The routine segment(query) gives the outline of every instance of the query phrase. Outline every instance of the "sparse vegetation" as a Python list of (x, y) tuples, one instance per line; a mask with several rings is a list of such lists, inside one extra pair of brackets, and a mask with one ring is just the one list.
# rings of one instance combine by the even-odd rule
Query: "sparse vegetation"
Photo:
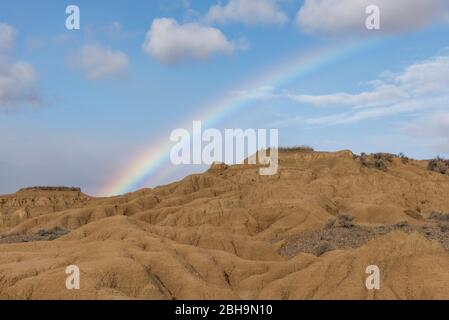
[(79, 188), (74, 187), (56, 186), (36, 186), (34, 187), (23, 188), (18, 191), (18, 192), (31, 191), (64, 191), (81, 192), (81, 189)]
[(410, 158), (406, 156), (405, 155), (404, 153), (400, 152), (398, 155), (398, 157), (402, 160), (400, 161), (404, 164), (407, 164), (409, 162)]
[(434, 212), (431, 213), (429, 217), (430, 220), (440, 221), (444, 222), (449, 221), (449, 213), (443, 213), (434, 211)]
[(68, 231), (59, 227), (56, 227), (50, 230), (40, 230), (34, 233), (28, 234), (8, 234), (0, 236), (0, 243), (17, 243), (24, 242), (45, 241), (49, 241), (54, 240), (68, 233)]
[(324, 228), (326, 229), (330, 229), (334, 227), (337, 220), (335, 219), (331, 219), (325, 224)]
[(327, 241), (322, 241), (324, 242), (320, 242), (314, 249), (313, 255), (320, 256), (329, 251), (335, 250), (331, 243)]
[(312, 147), (304, 145), (300, 146), (286, 147), (279, 147), (278, 151), (279, 150), (281, 152), (313, 152), (315, 151)]
[(436, 158), (429, 160), (427, 168), (428, 170), (443, 174), (449, 174), (449, 160), (437, 156)]
[(449, 222), (441, 222), (437, 225), (440, 227), (441, 232), (448, 232), (449, 230)]
[(335, 218), (331, 219), (325, 224), (324, 228), (327, 229), (338, 228), (336, 227), (350, 228), (354, 226), (353, 219), (354, 221), (354, 217), (348, 214), (339, 214), (335, 220)]
[(369, 155), (362, 153), (360, 157), (359, 158), (362, 165), (366, 167), (375, 169), (383, 171), (387, 171), (389, 166), (392, 161), (394, 157), (394, 155), (387, 153), (377, 153)]
[(374, 159), (379, 160), (387, 161), (388, 162), (392, 162), (392, 161), (395, 156), (395, 155), (388, 153), (376, 153), (374, 154), (373, 155)]
[(354, 217), (348, 214), (339, 214), (337, 218), (338, 222), (338, 226), (346, 228), (350, 228), (354, 226), (353, 219), (354, 221)]
[(312, 253), (317, 256), (321, 255), (325, 252), (332, 250), (354, 248), (360, 247), (372, 240), (385, 235), (393, 231), (400, 231), (408, 234), (417, 232), (429, 240), (437, 240), (449, 253), (449, 222), (430, 223), (413, 225), (404, 220), (395, 224), (389, 225), (366, 226), (354, 224), (351, 228), (340, 226), (337, 223), (330, 228), (326, 228), (319, 230), (307, 230), (297, 235), (286, 238), (286, 242), (281, 249), (281, 253), (285, 254), (291, 257), (296, 255), (300, 252)]
[(396, 228), (401, 229), (409, 227), (410, 225), (408, 221), (401, 221), (397, 223), (393, 226)]

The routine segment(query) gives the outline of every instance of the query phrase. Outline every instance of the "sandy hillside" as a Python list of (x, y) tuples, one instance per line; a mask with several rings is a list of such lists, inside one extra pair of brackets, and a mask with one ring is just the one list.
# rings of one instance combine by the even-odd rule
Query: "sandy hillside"
[[(76, 189), (64, 188), (30, 188), (0, 198), (0, 298), (13, 299), (230, 299), (449, 299), (449, 216), (449, 175), (427, 170), (427, 162), (386, 155), (357, 157), (349, 151), (332, 153), (292, 150), (280, 152), (280, 166), (277, 176), (259, 176), (257, 166), (246, 165), (234, 166), (214, 165), (205, 173), (186, 177), (181, 181), (165, 186), (111, 198), (93, 198)], [(81, 290), (67, 290), (65, 286), (65, 267), (74, 264), (80, 267), (81, 273)], [(379, 266), (381, 273), (380, 290), (368, 291), (365, 286), (365, 267), (373, 264)]]

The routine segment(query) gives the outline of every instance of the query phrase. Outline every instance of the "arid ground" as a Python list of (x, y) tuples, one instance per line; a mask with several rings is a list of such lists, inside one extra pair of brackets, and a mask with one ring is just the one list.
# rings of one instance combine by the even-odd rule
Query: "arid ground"
[[(349, 151), (330, 153), (299, 149), (281, 150), (279, 172), (272, 176), (260, 176), (255, 165), (213, 165), (206, 173), (189, 176), (173, 184), (110, 198), (93, 198), (74, 188), (28, 188), (0, 198), (0, 298), (5, 299), (449, 299), (449, 175), (429, 169), (429, 163), (386, 154), (356, 156)], [(81, 273), (81, 290), (67, 290), (65, 268), (70, 265), (78, 265)], [(381, 275), (380, 290), (368, 290), (365, 286), (367, 265), (378, 265)]]

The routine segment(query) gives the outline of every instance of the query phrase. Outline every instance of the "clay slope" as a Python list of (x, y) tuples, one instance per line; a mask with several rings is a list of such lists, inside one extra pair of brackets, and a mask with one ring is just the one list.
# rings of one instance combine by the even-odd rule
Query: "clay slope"
[[(208, 172), (187, 177), (181, 181), (165, 186), (111, 198), (94, 198), (72, 190), (48, 190), (36, 189), (0, 198), (0, 212), (3, 223), (3, 233), (0, 239), (0, 298), (13, 299), (261, 299), (449, 299), (449, 233), (445, 215), (434, 212), (449, 212), (449, 176), (427, 170), (427, 162), (410, 160), (386, 155), (359, 157), (348, 151), (333, 153), (288, 150), (280, 153), (279, 173), (273, 176), (259, 176), (257, 166), (247, 165), (231, 166), (213, 165)], [(81, 290), (67, 290), (65, 286), (65, 267), (74, 264), (80, 267), (81, 273)], [(365, 286), (365, 267), (375, 264), (381, 271), (381, 290), (368, 291)], [(16, 214), (21, 219), (9, 219)]]

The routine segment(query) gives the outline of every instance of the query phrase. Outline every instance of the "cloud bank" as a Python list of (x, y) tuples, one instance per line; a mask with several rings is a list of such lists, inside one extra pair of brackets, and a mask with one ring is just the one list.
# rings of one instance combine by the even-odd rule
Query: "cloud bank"
[(321, 124), (335, 124), (352, 123), (371, 118), (376, 118), (388, 115), (435, 109), (449, 109), (449, 55), (441, 55), (410, 65), (401, 72), (396, 74), (392, 73), (385, 73), (384, 77), (371, 82), (371, 89), (356, 94), (341, 92), (324, 95), (295, 95), (289, 94), (288, 97), (298, 102), (318, 107), (340, 107), (347, 108), (344, 112), (320, 118), (310, 119), (308, 123)]

